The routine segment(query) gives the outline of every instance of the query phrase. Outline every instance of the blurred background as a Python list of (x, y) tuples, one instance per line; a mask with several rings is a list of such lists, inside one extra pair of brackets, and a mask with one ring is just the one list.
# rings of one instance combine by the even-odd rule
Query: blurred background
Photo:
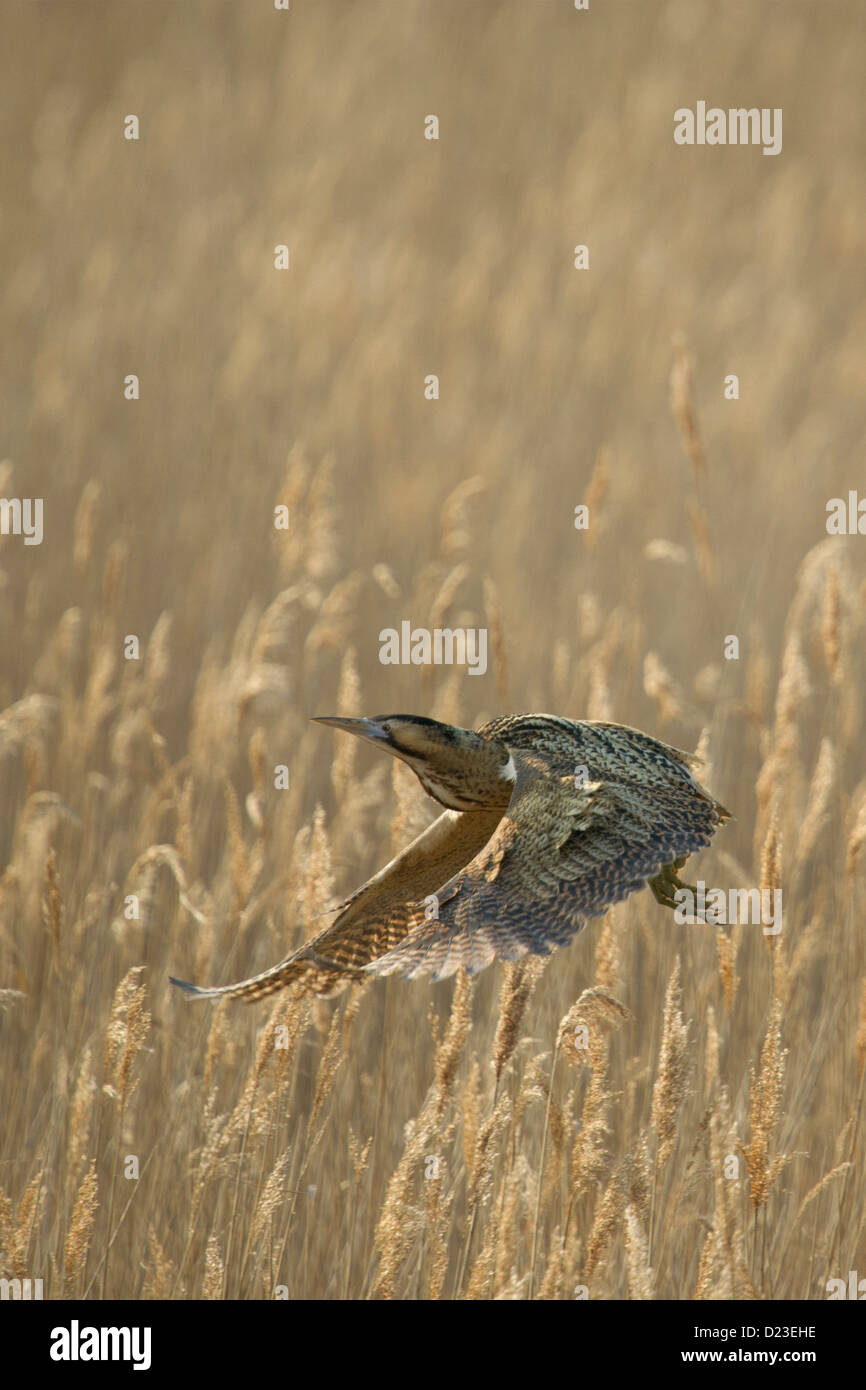
[[(615, 3), (582, 14), (566, 3), (302, 3), (287, 12), (209, 2), (203, 5), (37, 4), (10, 10), (4, 83), (9, 153), (4, 166), (4, 453), (13, 461), (15, 494), (45, 497), (47, 535), (43, 550), (5, 546), (4, 695), (18, 694), (42, 636), (40, 625), (8, 626), (33, 581), (43, 622), (87, 596), (74, 576), (71, 519), (89, 480), (101, 488), (94, 545), (127, 551), (127, 627), (145, 631), (169, 608), (187, 659), (172, 686), (172, 720), (182, 721), (200, 651), (281, 584), (271, 516), (292, 453), (330, 481), (338, 548), (323, 579), (351, 570), (363, 585), (363, 616), (353, 633), (373, 706), (419, 702), (418, 671), (378, 668), (378, 630), (405, 615), (413, 574), (440, 558), (442, 503), (470, 475), (485, 485), (470, 503), (466, 549), (473, 573), (456, 597), (467, 606), (479, 605), (478, 575), (494, 579), (510, 635), (514, 707), (535, 708), (552, 694), (539, 677), (558, 639), (579, 655), (576, 615), (588, 590), (629, 606), (683, 682), (719, 653), (718, 631), (706, 626), (684, 645), (677, 634), (695, 611), (694, 574), (641, 558), (645, 542), (660, 536), (688, 544), (689, 471), (667, 403), (674, 333), (684, 333), (696, 363), (695, 394), (707, 459), (706, 490), (726, 632), (755, 619), (772, 638), (802, 552), (823, 535), (825, 500), (855, 486), (854, 459), (864, 431), (863, 222), (855, 195), (863, 165), (858, 7), (799, 4)], [(674, 145), (673, 110), (697, 102), (784, 108), (784, 151)], [(610, 456), (597, 550), (572, 529), (602, 448)], [(404, 593), (393, 601), (369, 578), (373, 564), (389, 564)], [(493, 675), (466, 692), (478, 705), (497, 706)], [(297, 505), (290, 544), (308, 539), (303, 504)], [(723, 377), (740, 375), (740, 402), (724, 401)], [(273, 270), (275, 244), (290, 246), (290, 271)], [(141, 401), (124, 401), (123, 378), (137, 373)], [(122, 139), (126, 114), (139, 115), (141, 140)], [(590, 270), (573, 269), (575, 244), (590, 247)], [(439, 115), (439, 142), (423, 139), (426, 114)], [(423, 398), (428, 373), (440, 376), (440, 401)], [(323, 687), (297, 693), (315, 713)]]
[[(752, 929), (694, 936), (641, 898), (612, 913), (603, 982), (642, 1019), (638, 1030), (611, 1043), (612, 1086), (628, 1095), (609, 1122), (613, 1151), (634, 1152), (648, 1121), (665, 988), (682, 949), (686, 1015), (698, 1021), (712, 1004), (721, 1033), (722, 1076), (708, 1067), (707, 1105), (723, 1083), (746, 1142), (750, 1075), (781, 999), (802, 1082), (779, 1145), (806, 1153), (775, 1217), (776, 1259), (745, 1252), (752, 1291), (816, 1297), (820, 1272), (856, 1255), (863, 1190), (842, 1185), (823, 1247), (798, 1223), (801, 1200), (846, 1155), (863, 1092), (855, 1045), (864, 950), (854, 924), (864, 780), (860, 727), (866, 541), (826, 535), (826, 502), (861, 486), (866, 393), (862, 82), (866, 45), (859, 4), (617, 0), (578, 13), (568, 0), (293, 0), (287, 14), (259, 5), (39, 1), (4, 13), (0, 496), (44, 498), (44, 544), (0, 537), (0, 981), (23, 994), (10, 1015), (6, 1108), (19, 1138), (0, 1171), (14, 1209), (31, 1193), (12, 1243), (34, 1275), (55, 1259), (57, 1290), (125, 1295), (170, 1291), (265, 1297), (294, 1249), (292, 1296), (361, 1296), (374, 1290), (384, 1237), (371, 1216), (343, 1213), (354, 1234), (337, 1276), (315, 1212), (296, 1209), (276, 1245), (253, 1259), (263, 1175), (250, 1198), (247, 1264), (235, 1269), (223, 1243), (226, 1191), (206, 1190), (212, 1220), (182, 1240), (190, 1193), (141, 1192), (113, 1246), (109, 1273), (98, 1257), (118, 1219), (110, 1142), (132, 1142), (130, 1108), (109, 1120), (99, 1038), (132, 999), (114, 993), (128, 969), (145, 964), (151, 1028), (136, 1102), (135, 1143), (171, 1131), (150, 1178), (201, 1149), (213, 1112), (240, 1104), (240, 1057), (266, 1019), (254, 1010), (207, 1016), (170, 997), (167, 972), (218, 984), (271, 965), (432, 813), (410, 776), (306, 723), (312, 714), (416, 711), (471, 725), (498, 712), (538, 710), (631, 723), (706, 758), (704, 780), (735, 815), (707, 861), (718, 883), (783, 883), (792, 898), (780, 956)], [(360, 1193), (376, 1214), (431, 1076), (426, 989), (389, 983), (357, 996), (358, 1032), (331, 1094), (334, 1147), (297, 1160), (350, 1185), (346, 1129), (373, 1146)], [(403, 621), (489, 628), (489, 671), (381, 665), (378, 633)], [(687, 1225), (651, 1254), (665, 1297), (693, 1297), (714, 1257), (682, 1189), (702, 1115), (698, 1101), (666, 1199)], [(698, 103), (783, 108), (783, 148), (676, 146), (673, 112)], [(590, 1191), (542, 1213), (550, 1297), (586, 1275), (587, 1243), (614, 1166), (600, 1163)], [(559, 1017), (599, 968), (589, 933), (550, 964), (521, 1057), (551, 1052)], [(524, 1296), (543, 1111), (519, 1123), (528, 1146), (524, 1208), (514, 1196), (515, 1246), (488, 1287), (498, 1296)], [(422, 1259), (378, 1291), (401, 1296), (468, 1288), (479, 1235), (447, 1217), (441, 1286)], [(313, 1124), (318, 1072), (336, 1006), (319, 1004), (291, 1103)], [(592, 1296), (636, 1296), (623, 1244), (614, 1240)], [(499, 966), (478, 984), (479, 1054), (493, 1041)], [(262, 1121), (262, 1175), (289, 1150)], [(289, 766), (290, 792), (273, 790), (274, 764)], [(128, 893), (144, 903), (139, 922), (123, 919)], [(140, 638), (141, 660), (123, 661), (126, 635)], [(579, 503), (590, 505), (590, 530), (574, 530)], [(273, 528), (276, 505), (290, 508), (289, 531)], [(726, 636), (739, 637), (740, 660), (724, 660)], [(290, 269), (273, 268), (279, 243), (290, 247)], [(589, 269), (574, 269), (575, 245), (589, 247)], [(126, 116), (138, 116), (140, 139), (123, 139)], [(432, 993), (447, 1015), (451, 984)], [(134, 372), (141, 399), (123, 398)]]

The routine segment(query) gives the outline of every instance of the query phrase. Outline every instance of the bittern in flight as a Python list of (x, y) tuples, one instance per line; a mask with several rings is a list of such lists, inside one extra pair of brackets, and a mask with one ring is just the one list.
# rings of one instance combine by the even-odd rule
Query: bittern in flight
[(620, 724), (530, 714), (493, 719), (476, 732), (419, 716), (397, 715), (368, 718), (321, 718), (317, 721), (359, 736), (408, 763), (431, 798), (447, 809), (405, 849), (340, 906), (334, 922), (270, 970), (239, 983), (210, 989), (172, 980), (195, 996), (256, 1000), (292, 983), (324, 995), (365, 974), (445, 978), (461, 967), (474, 974), (497, 956), (512, 961), (528, 953), (543, 955), (568, 942), (593, 917), (648, 883), (660, 903), (673, 908), (681, 868), (689, 854), (709, 844), (718, 825), (730, 815), (692, 776), (696, 759), (637, 730)]

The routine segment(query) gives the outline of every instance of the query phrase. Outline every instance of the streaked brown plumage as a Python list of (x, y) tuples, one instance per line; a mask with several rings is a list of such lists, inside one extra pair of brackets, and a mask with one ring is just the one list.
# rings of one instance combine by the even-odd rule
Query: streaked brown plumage
[(692, 776), (696, 759), (628, 726), (539, 715), (498, 717), (474, 732), (416, 716), (318, 720), (370, 740), (410, 764), (427, 792), (447, 809), (401, 853), (340, 906), (332, 924), (265, 973), (234, 985), (204, 989), (176, 980), (172, 982), (198, 997), (230, 996), (252, 1001), (293, 983), (316, 993), (329, 993), (366, 973), (443, 979), (462, 966), (474, 973), (497, 956), (510, 961), (528, 953), (545, 954), (569, 941), (593, 917), (649, 882), (659, 902), (672, 907), (680, 868), (690, 853), (709, 844), (717, 827), (729, 814)]

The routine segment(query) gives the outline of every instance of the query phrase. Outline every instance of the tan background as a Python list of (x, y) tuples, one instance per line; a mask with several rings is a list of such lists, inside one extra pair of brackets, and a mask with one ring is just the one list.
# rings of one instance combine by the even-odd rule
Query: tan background
[[(24, 991), (10, 1008), (1, 1110), (10, 1120), (0, 1182), (12, 1200), (6, 1262), (67, 1291), (265, 1297), (281, 1282), (296, 1296), (528, 1295), (569, 1296), (583, 1282), (596, 1298), (640, 1295), (642, 1230), (661, 1297), (711, 1292), (821, 1297), (825, 1278), (863, 1265), (863, 1178), (842, 1167), (801, 1212), (812, 1186), (846, 1160), (863, 1117), (855, 1041), (864, 961), (860, 848), (864, 538), (826, 539), (825, 502), (861, 485), (866, 397), (861, 6), (842, 3), (609, 3), (582, 14), (561, 3), (294, 2), (287, 16), (256, 4), (10, 4), (5, 7), (2, 328), (4, 495), (45, 498), (44, 545), (0, 545), (0, 862), (0, 985)], [(420, 1112), (434, 1071), (426, 1008), (447, 1014), (452, 986), (375, 984), (359, 999), (351, 1037), (339, 1030), (347, 998), (295, 1017), (300, 1043), (284, 1075), (267, 1060), (251, 1101), (244, 1070), (268, 1006), (211, 1013), (172, 996), (167, 972), (221, 983), (275, 962), (433, 809), (368, 751), (343, 751), (307, 717), (416, 709), (469, 724), (498, 711), (539, 710), (628, 721), (709, 758), (705, 780), (736, 816), (698, 868), (710, 882), (751, 887), (782, 873), (786, 927), (773, 955), (756, 929), (679, 928), (647, 895), (632, 900), (548, 963), (499, 1087), (512, 1108), (495, 1122), (490, 1174), (472, 1148), (494, 1101), (490, 1057), (502, 968), (482, 977), (452, 1093), (422, 1136), (447, 1173), (434, 1201), (412, 1154), (399, 1170), (406, 1121)], [(559, 1018), (595, 982), (637, 1015), (613, 1037), (595, 1159), (572, 1148), (591, 1128), (589, 1070), (558, 1063), (549, 1109), (546, 1088)], [(748, 1099), (776, 994), (782, 1005), (781, 1043), (792, 1050), (767, 1157), (797, 1151), (755, 1214), (746, 1178), (723, 1190), (712, 1155), (752, 1147), (762, 1123)], [(378, 631), (402, 620), (489, 625), (496, 655), (485, 678), (379, 665)], [(651, 1119), (666, 986), (679, 953), (693, 1067), (672, 1155), (661, 1160)], [(784, 149), (676, 147), (672, 112), (698, 102), (784, 108)], [(119, 980), (140, 963), (153, 1027), (124, 1085), (140, 1084), (127, 1100), (102, 1046)], [(404, 1250), (385, 1202), (394, 1173), (419, 1214)], [(100, 1269), (131, 1189), (117, 1165), (127, 1151), (150, 1163)], [(203, 924), (187, 911), (155, 845), (169, 845)], [(123, 923), (123, 897), (147, 899), (144, 925)], [(272, 507), (291, 505), (290, 536), (274, 535)], [(592, 502), (591, 533), (573, 530), (574, 505)], [(289, 764), (291, 792), (270, 789), (274, 762)], [(127, 633), (141, 636), (142, 662), (120, 660)], [(349, 1146), (373, 1142), (357, 1184)], [(724, 635), (740, 636), (741, 661), (722, 661)], [(590, 271), (571, 268), (575, 243), (590, 245)], [(291, 246), (291, 270), (274, 272), (275, 243)], [(122, 399), (128, 372), (141, 376), (141, 401)], [(140, 116), (140, 142), (121, 138), (126, 114)], [(723, 400), (727, 372), (740, 375), (740, 402)], [(426, 114), (440, 116), (439, 143), (422, 139)], [(423, 399), (426, 374), (439, 374), (441, 400)], [(535, 1200), (546, 1116), (545, 1193)], [(469, 1236), (474, 1191), (486, 1194)]]

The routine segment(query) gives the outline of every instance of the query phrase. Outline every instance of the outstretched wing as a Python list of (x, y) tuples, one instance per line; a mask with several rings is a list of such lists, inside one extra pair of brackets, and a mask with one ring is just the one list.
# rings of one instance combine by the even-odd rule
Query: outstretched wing
[(228, 986), (204, 988), (173, 978), (171, 982), (196, 998), (236, 997), (252, 1002), (296, 982), (313, 992), (328, 994), (355, 978), (364, 978), (360, 968), (397, 945), (414, 923), (419, 900), (423, 920), (424, 899), (472, 859), (491, 836), (501, 816), (501, 809), (469, 812), (445, 811), (401, 853), (339, 906), (338, 915), (330, 925), (275, 966), (255, 977)]
[(700, 758), (663, 742), (631, 726), (605, 721), (574, 721), (550, 714), (526, 714), (492, 719), (478, 731), (486, 737), (502, 739), (515, 752), (537, 756), (551, 774), (564, 776), (575, 773), (578, 768), (586, 768), (584, 780), (636, 784), (656, 790), (669, 787), (672, 782), (688, 785), (704, 796), (708, 795), (694, 777), (694, 770), (700, 766)]
[(428, 921), (416, 904), (414, 923), (403, 941), (366, 967), (369, 974), (445, 978), (461, 966), (474, 973), (497, 956), (511, 961), (529, 953), (542, 955), (567, 942), (593, 917), (644, 885), (668, 863), (710, 843), (714, 831), (725, 813), (692, 778), (661, 784), (598, 781), (576, 786), (574, 777), (545, 777), (521, 758), (513, 798), (488, 844), (438, 892), (438, 920)]

